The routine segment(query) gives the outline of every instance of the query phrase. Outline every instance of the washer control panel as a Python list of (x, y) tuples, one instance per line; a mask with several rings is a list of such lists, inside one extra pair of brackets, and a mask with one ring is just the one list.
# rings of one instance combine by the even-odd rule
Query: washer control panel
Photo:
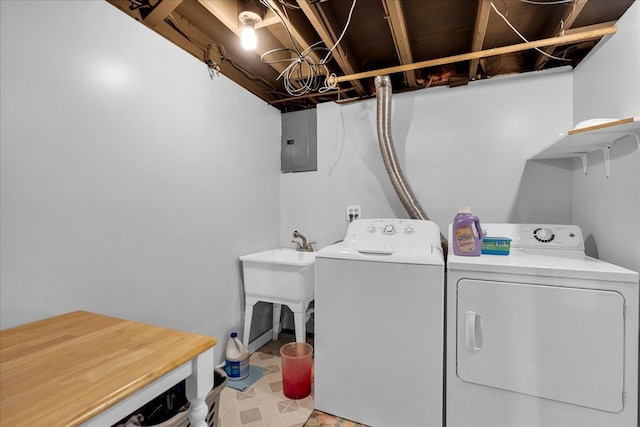
[(404, 247), (426, 247), (430, 245), (440, 246), (440, 231), (438, 226), (431, 221), (407, 219), (361, 219), (350, 223), (347, 230), (344, 241), (348, 243), (353, 247), (367, 251), (392, 252)]
[(389, 223), (385, 225), (384, 224), (380, 230), (374, 225), (369, 225), (367, 228), (367, 232), (373, 234), (377, 232), (380, 233), (380, 232), (386, 235), (393, 235), (397, 233), (414, 234), (414, 226), (410, 224), (400, 228), (401, 229), (396, 228), (396, 224)]

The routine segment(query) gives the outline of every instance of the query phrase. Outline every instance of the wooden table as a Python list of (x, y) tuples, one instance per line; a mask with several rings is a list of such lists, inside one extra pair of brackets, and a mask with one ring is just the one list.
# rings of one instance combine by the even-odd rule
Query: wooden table
[(191, 403), (188, 415), (192, 427), (206, 427), (205, 419), (208, 409), (204, 399), (213, 386), (213, 346), (217, 343), (214, 338), (81, 311), (59, 316), (0, 331), (0, 427), (28, 427), (86, 426), (109, 427), (186, 377), (187, 397)]

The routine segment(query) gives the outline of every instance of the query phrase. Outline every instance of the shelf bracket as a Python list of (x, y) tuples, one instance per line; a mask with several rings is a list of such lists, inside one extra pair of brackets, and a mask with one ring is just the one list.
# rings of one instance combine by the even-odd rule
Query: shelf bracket
[(640, 152), (640, 137), (637, 135), (639, 134), (633, 133), (628, 134), (631, 135), (635, 138), (638, 145), (638, 148)]
[(612, 141), (612, 143), (616, 143), (615, 142), (624, 138), (628, 136), (633, 136), (635, 139), (638, 145), (639, 151), (640, 149), (640, 138), (638, 133), (633, 132), (629, 132), (629, 133), (622, 134), (621, 136)]
[(610, 176), (610, 149), (611, 145), (607, 143), (607, 145), (597, 147), (591, 152), (598, 150), (602, 150), (604, 155), (604, 161), (605, 165), (606, 177), (609, 178)]
[(577, 156), (580, 157), (582, 161), (583, 171), (584, 171), (584, 175), (587, 175), (587, 171), (588, 155), (587, 153), (581, 153)]

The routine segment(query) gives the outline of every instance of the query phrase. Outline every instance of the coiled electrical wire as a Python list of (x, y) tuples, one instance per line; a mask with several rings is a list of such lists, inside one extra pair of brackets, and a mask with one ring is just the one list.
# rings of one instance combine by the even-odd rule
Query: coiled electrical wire
[[(300, 8), (281, 0), (279, 1), (284, 7), (285, 18), (278, 9), (274, 7), (266, 0), (259, 0), (262, 4), (274, 13), (281, 20), (293, 48), (280, 48), (271, 50), (261, 55), (261, 60), (267, 64), (288, 63), (277, 79), (282, 78), (285, 89), (292, 96), (304, 95), (310, 92), (318, 92), (323, 93), (337, 88), (336, 74), (330, 72), (327, 65), (332, 60), (332, 52), (343, 38), (350, 23), (357, 0), (353, 0), (346, 23), (340, 36), (333, 46), (329, 48), (320, 45), (322, 41), (316, 42), (303, 51), (298, 47), (288, 27), (289, 20), (286, 8)], [(277, 53), (287, 54), (285, 59), (267, 59)], [(313, 53), (321, 56), (320, 52), (326, 52), (325, 56), (319, 61), (314, 58)]]

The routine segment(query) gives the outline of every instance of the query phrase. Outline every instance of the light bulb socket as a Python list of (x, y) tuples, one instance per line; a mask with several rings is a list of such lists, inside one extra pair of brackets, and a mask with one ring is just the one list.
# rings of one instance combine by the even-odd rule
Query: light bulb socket
[(241, 33), (240, 35), (242, 47), (247, 50), (252, 50), (256, 48), (257, 44), (257, 37), (255, 31), (256, 24), (260, 24), (266, 13), (266, 8), (253, 0), (242, 0), (238, 2), (238, 27)]
[(239, 13), (238, 18), (240, 26), (250, 24), (254, 27), (262, 22), (262, 16), (252, 11), (244, 10)]
[(266, 7), (254, 0), (238, 0), (238, 20), (240, 25), (241, 25), (249, 21), (253, 21), (253, 25), (260, 24), (266, 14)]

